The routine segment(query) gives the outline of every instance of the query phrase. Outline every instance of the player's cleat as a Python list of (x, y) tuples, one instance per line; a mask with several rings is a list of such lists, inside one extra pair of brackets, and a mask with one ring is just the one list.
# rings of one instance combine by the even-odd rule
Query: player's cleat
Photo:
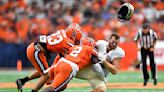
[(16, 83), (18, 91), (19, 92), (23, 92), (22, 88), (24, 84), (24, 82), (23, 84), (19, 78), (17, 81), (16, 79)]

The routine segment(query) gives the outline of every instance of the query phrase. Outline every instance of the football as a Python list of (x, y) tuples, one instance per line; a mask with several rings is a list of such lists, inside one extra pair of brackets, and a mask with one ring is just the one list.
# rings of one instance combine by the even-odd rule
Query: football
[(121, 5), (118, 10), (117, 15), (118, 20), (122, 22), (127, 21), (129, 21), (133, 15), (134, 13), (134, 8), (132, 4), (128, 3), (125, 3)]

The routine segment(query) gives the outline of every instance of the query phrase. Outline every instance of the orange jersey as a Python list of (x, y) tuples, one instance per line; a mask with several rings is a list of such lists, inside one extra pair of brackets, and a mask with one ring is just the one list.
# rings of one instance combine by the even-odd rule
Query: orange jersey
[(68, 53), (65, 57), (66, 59), (75, 63), (79, 66), (79, 69), (81, 69), (86, 66), (90, 64), (91, 60), (91, 56), (94, 55), (96, 55), (96, 53), (92, 47), (85, 45), (81, 46), (75, 46), (71, 48), (70, 49), (69, 55)]
[(49, 51), (54, 53), (55, 52), (64, 52), (68, 50), (69, 50), (69, 48), (73, 46), (74, 42), (69, 38), (67, 37), (66, 32), (65, 30), (60, 30), (48, 36), (47, 37), (47, 42), (46, 47)]

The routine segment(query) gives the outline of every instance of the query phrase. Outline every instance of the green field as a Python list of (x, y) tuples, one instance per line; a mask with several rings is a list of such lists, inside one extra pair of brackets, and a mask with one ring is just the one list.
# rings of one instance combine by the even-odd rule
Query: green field
[[(164, 90), (164, 89), (110, 89), (110, 91), (108, 88), (107, 92), (164, 92), (163, 90)], [(75, 88), (69, 89), (69, 88), (64, 91), (62, 92), (90, 92), (90, 88)], [(7, 89), (3, 88), (5, 89), (0, 89), (0, 92), (17, 92), (17, 90), (15, 89)], [(31, 92), (31, 90), (29, 89), (24, 89), (23, 92)]]
[[(110, 74), (107, 79), (108, 81), (108, 83), (141, 83), (143, 82), (142, 75), (140, 72), (140, 71), (131, 72), (125, 71), (127, 72), (120, 72), (116, 75), (112, 75)], [(29, 75), (31, 71), (25, 71), (19, 72), (12, 70), (13, 71), (9, 70), (6, 70), (8, 71), (1, 70), (0, 73), (0, 82), (15, 82), (16, 79), (19, 78), (26, 76), (28, 73)], [(142, 88), (128, 89), (109, 89), (108, 87), (107, 92), (164, 92), (164, 87), (160, 89), (153, 89), (155, 88), (151, 89), (147, 88), (141, 89)], [(84, 88), (79, 87), (77, 88), (69, 88), (64, 91), (65, 92), (89, 92), (91, 89), (91, 87), (82, 87)], [(158, 71), (158, 83), (164, 83), (164, 71)], [(15, 88), (2, 88), (1, 87), (0, 92), (17, 92), (17, 89)], [(73, 83), (87, 83), (87, 81), (76, 79), (74, 79), (70, 82)], [(26, 88), (25, 87), (24, 92), (30, 92), (31, 89)], [(30, 82), (36, 82), (36, 80), (32, 81)], [(150, 81), (148, 82), (153, 82), (151, 81)]]

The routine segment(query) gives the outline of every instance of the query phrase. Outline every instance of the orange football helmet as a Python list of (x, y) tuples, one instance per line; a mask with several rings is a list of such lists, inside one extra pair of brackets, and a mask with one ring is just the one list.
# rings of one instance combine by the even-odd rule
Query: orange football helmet
[(94, 47), (96, 46), (96, 41), (93, 39), (89, 37), (85, 38), (83, 38), (82, 41), (82, 45), (86, 45)]
[(80, 40), (82, 36), (81, 28), (77, 23), (73, 23), (69, 25), (66, 30), (67, 37), (71, 38), (74, 42), (75, 40), (75, 44), (79, 44), (80, 42)]

